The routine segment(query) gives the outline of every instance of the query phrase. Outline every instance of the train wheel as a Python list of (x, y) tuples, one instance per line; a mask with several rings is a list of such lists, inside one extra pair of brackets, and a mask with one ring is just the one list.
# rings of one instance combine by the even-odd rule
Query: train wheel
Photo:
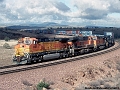
[(63, 58), (63, 53), (60, 53), (60, 54), (59, 58)]
[(32, 62), (33, 61), (29, 59), (28, 61), (27, 59), (27, 64), (31, 64)]
[(80, 50), (80, 54), (84, 54), (85, 53), (85, 49), (81, 49), (83, 50)]
[(93, 51), (96, 52), (98, 48), (97, 46), (94, 46)]
[(115, 43), (113, 39), (112, 45), (112, 47)]
[(77, 56), (79, 54), (76, 52), (75, 51), (74, 56)]
[(91, 48), (90, 50), (89, 48), (89, 53), (92, 53), (93, 52), (93, 48)]
[(106, 48), (110, 47), (109, 46), (108, 42), (106, 42), (105, 47)]
[(112, 45), (112, 43), (110, 43), (109, 46), (110, 48)]
[(16, 56), (13, 56), (13, 62), (16, 61), (17, 61), (17, 60)]
[(29, 65), (32, 61), (32, 58), (30, 54), (28, 53), (26, 53), (25, 56), (27, 60), (27, 62)]
[(86, 48), (85, 53), (89, 53), (89, 49), (87, 49)]
[(95, 53), (98, 49), (97, 48), (93, 48), (93, 50)]
[(97, 51), (101, 50), (99, 46), (97, 49)]
[(38, 62), (42, 62), (43, 60), (43, 56), (40, 56), (38, 60)]
[(66, 52), (65, 54), (65, 58), (68, 58), (69, 57), (69, 53)]
[(63, 52), (62, 54), (62, 58), (66, 58), (66, 54), (68, 53)]
[(33, 57), (31, 61), (31, 63), (36, 63), (38, 59), (36, 58), (38, 57)]

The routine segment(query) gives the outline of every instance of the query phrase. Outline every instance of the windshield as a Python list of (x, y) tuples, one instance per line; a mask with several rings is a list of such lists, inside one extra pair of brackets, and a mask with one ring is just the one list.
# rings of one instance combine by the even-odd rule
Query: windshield
[(36, 38), (24, 37), (26, 38), (22, 38), (18, 40), (18, 43), (20, 43), (28, 45), (33, 44), (37, 44), (38, 40)]
[(32, 43), (30, 39), (28, 38), (27, 38), (23, 41), (25, 42), (23, 43), (28, 45)]

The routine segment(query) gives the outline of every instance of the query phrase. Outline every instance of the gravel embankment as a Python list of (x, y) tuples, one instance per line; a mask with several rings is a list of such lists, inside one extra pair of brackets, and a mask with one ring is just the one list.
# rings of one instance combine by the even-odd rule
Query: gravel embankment
[[(52, 88), (57, 88), (71, 90), (71, 88), (72, 88), (77, 85), (79, 85), (81, 81), (79, 82), (77, 81), (74, 86), (73, 86), (67, 83), (62, 82), (62, 78), (68, 75), (70, 75), (74, 74), (74, 72), (81, 70), (81, 68), (89, 66), (100, 67), (102, 67), (104, 61), (114, 59), (116, 59), (117, 56), (117, 60), (120, 60), (120, 49), (117, 50), (106, 54), (93, 57), (81, 60), (71, 62), (57, 65), (41, 68), (33, 70), (25, 71), (17, 73), (10, 74), (6, 75), (0, 76), (0, 90), (25, 90), (25, 89), (27, 86), (22, 83), (25, 81), (27, 81), (33, 84), (37, 84), (39, 83), (41, 79), (45, 78), (46, 80), (54, 82), (54, 85), (51, 85)], [(90, 80), (86, 79), (83, 79), (82, 83), (83, 82), (86, 82)], [(115, 73), (119, 72), (117, 71), (113, 72)]]

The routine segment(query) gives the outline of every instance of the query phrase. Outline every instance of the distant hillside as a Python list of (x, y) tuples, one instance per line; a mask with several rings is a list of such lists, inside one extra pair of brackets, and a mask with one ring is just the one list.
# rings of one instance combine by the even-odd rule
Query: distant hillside
[(21, 37), (24, 37), (24, 35), (18, 33), (14, 33), (3, 30), (0, 30), (0, 39), (3, 39), (4, 41), (5, 37), (9, 37), (11, 39), (17, 39)]
[[(38, 26), (40, 25), (36, 24), (38, 25), (34, 24), (33, 24), (29, 26), (19, 26), (21, 25), (15, 26), (11, 26), (3, 28), (0, 28), (0, 39), (4, 39), (6, 36), (12, 39), (16, 39), (18, 38), (27, 36), (32, 37), (39, 37), (37, 36), (41, 37), (41, 34), (39, 30), (37, 29), (38, 30), (30, 30), (26, 31), (28, 30), (23, 31), (25, 30), (19, 30), (22, 29), (26, 29), (39, 28), (40, 29), (41, 28), (43, 27), (40, 27), (40, 28)], [(50, 24), (51, 28), (47, 27), (46, 26), (45, 30), (73, 30), (88, 31), (93, 31), (94, 36), (96, 34), (101, 34), (101, 35), (105, 33), (103, 32), (113, 32), (115, 37), (116, 38), (120, 38), (120, 28), (110, 27), (96, 27), (92, 28), (86, 27), (77, 28), (79, 27), (70, 28), (66, 27), (68, 28), (64, 28), (61, 26), (58, 27), (60, 28), (55, 28), (51, 26), (54, 25), (58, 25), (55, 23), (46, 23), (42, 24), (45, 25), (49, 26)], [(48, 34), (47, 38), (49, 36)], [(42, 29), (42, 31), (43, 30), (45, 29)], [(42, 35), (43, 37), (43, 34)]]
[(28, 29), (37, 28), (39, 27), (31, 26), (26, 26), (16, 25), (14, 26), (15, 25), (6, 27), (8, 29), (20, 30), (21, 29)]
[[(103, 26), (84, 26), (87, 28), (106, 28)], [(112, 27), (105, 27), (108, 28), (114, 28)]]
[(39, 28), (52, 27), (57, 26), (55, 27), (66, 26), (68, 25), (62, 25), (57, 23), (51, 22), (43, 22), (45, 23), (37, 24), (27, 24), (21, 25), (23, 24), (19, 25), (8, 26), (5, 28), (12, 29), (18, 29), (16, 30), (25, 29), (35, 29)]

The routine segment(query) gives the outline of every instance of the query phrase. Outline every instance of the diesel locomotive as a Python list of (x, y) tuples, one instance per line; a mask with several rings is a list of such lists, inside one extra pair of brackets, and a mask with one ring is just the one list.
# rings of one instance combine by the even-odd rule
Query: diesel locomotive
[(15, 45), (15, 53), (13, 58), (13, 62), (15, 62), (17, 64), (25, 64), (40, 61), (44, 61), (50, 59), (61, 58), (65, 58), (74, 56), (78, 55), (83, 54), (86, 52), (87, 52), (91, 51), (89, 50), (96, 51), (102, 46), (105, 46), (103, 47), (107, 48), (113, 45), (114, 45), (114, 40), (113, 36), (109, 35), (92, 35), (90, 36), (75, 36), (71, 38), (37, 38), (25, 37), (18, 40), (18, 43), (19, 44)]

